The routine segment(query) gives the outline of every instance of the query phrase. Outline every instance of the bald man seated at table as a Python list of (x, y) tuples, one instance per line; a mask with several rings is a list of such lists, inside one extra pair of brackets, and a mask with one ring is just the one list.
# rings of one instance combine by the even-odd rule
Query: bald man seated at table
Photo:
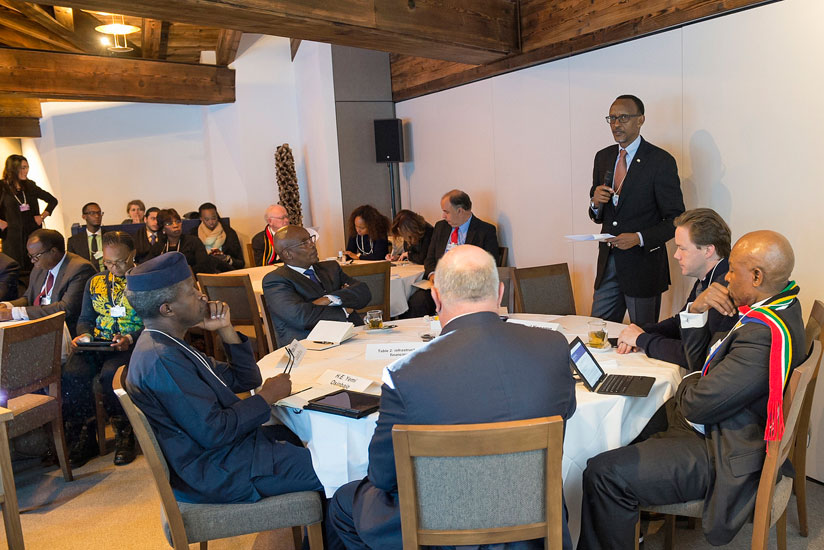
[[(466, 424), (510, 421), (559, 415), (567, 421), (576, 409), (575, 384), (569, 365), (569, 349), (565, 337), (558, 332), (503, 322), (497, 313), (503, 291), (493, 256), (479, 247), (460, 244), (446, 253), (437, 265), (432, 293), (442, 327), (441, 335), (422, 348), (387, 366), (384, 372), (377, 425), (369, 447), (368, 478), (342, 486), (335, 494), (329, 508), (328, 525), (334, 528), (348, 550), (401, 550), (402, 542), (397, 480), (391, 431), (395, 424)], [(563, 549), (573, 548), (565, 520), (563, 526)], [(543, 541), (530, 541), (518, 547), (543, 548)]]
[[(738, 323), (710, 352), (702, 369), (683, 378), (674, 396), (655, 415), (634, 444), (599, 454), (589, 460), (583, 478), (583, 499), (579, 550), (633, 548), (639, 507), (704, 499), (702, 525), (707, 541), (716, 546), (728, 544), (753, 514), (756, 494), (766, 453), (767, 440), (780, 440), (783, 430), (781, 401), (785, 382), (791, 376), (781, 376), (785, 368), (790, 370), (805, 361), (805, 335), (797, 286), (790, 278), (794, 264), (794, 253), (786, 237), (771, 231), (758, 231), (744, 235), (734, 246), (729, 258), (728, 287), (714, 282), (710, 287), (712, 300), (738, 309)], [(707, 345), (711, 337), (706, 312), (682, 320), (682, 336), (689, 345)], [(791, 364), (784, 364), (785, 357), (792, 357)]]
[(336, 261), (319, 262), (315, 245), (316, 237), (310, 234), (305, 228), (289, 225), (278, 230), (273, 237), (276, 253), (284, 260), (284, 265), (266, 275), (262, 282), (263, 292), (276, 331), (278, 346), (288, 345), (295, 339), (305, 339), (319, 320), (348, 321), (356, 325), (363, 325), (362, 316), (355, 311), (368, 305), (371, 299), (371, 292), (366, 284), (347, 275)]

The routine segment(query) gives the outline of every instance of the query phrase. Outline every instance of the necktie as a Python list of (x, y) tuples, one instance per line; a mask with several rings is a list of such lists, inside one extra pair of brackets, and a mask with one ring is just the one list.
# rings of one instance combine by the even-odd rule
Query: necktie
[(309, 267), (311, 268), (306, 269), (304, 273), (309, 279), (318, 284), (322, 286), (316, 274), (313, 269), (314, 268)]
[(156, 233), (151, 233), (149, 239), (151, 245), (153, 245), (156, 243), (157, 237)]
[(613, 187), (614, 192), (617, 194), (619, 193), (627, 173), (626, 155), (627, 153), (626, 149), (621, 148), (619, 152), (619, 157), (614, 176)]
[(458, 227), (454, 227), (450, 237), (450, 243), (453, 244), (457, 245), (458, 243)]
[(41, 306), (41, 299), (48, 295), (52, 288), (54, 283), (54, 275), (49, 271), (47, 278), (46, 283), (44, 287), (41, 291), (39, 295), (36, 297), (34, 305)]
[(98, 253), (98, 249), (97, 234), (92, 234), (91, 237), (91, 245), (90, 250), (93, 256), (97, 251)]

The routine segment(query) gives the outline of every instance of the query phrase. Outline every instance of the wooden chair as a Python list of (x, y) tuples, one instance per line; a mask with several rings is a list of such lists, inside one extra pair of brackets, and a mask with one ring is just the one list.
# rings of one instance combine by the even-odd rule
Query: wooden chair
[(392, 432), (397, 475), (404, 550), (418, 549), (424, 546), (491, 544), (545, 538), (545, 548), (558, 549), (562, 548), (562, 474), (563, 420), (558, 416), (507, 422), (464, 425), (395, 425)]
[[(10, 409), (14, 416), (8, 423), (8, 437), (13, 438), (47, 424), (51, 426), (55, 449), (65, 482), (73, 481), (73, 477), (67, 456), (62, 414), (61, 371), (61, 357), (65, 312), (59, 312), (42, 318), (6, 327), (0, 331), (0, 406)], [(48, 394), (30, 393), (48, 387)]]
[(281, 347), (277, 339), (277, 335), (272, 318), (268, 304), (266, 300), (265, 295), (261, 296), (261, 300), (262, 314), (267, 326), (271, 340), (271, 346), (273, 349), (277, 349)]
[(383, 318), (385, 321), (390, 319), (390, 294), (391, 262), (385, 261), (372, 262), (357, 264), (347, 264), (342, 266), (342, 269), (346, 274), (363, 282), (368, 286), (372, 296), (370, 303), (365, 307), (357, 311), (362, 313), (374, 309), (381, 309), (383, 313)]
[[(780, 468), (789, 455), (795, 443), (799, 417), (808, 385), (821, 357), (821, 342), (815, 342), (813, 352), (802, 365), (794, 369), (784, 394), (783, 410), (785, 425), (784, 435), (780, 441), (769, 441), (767, 447), (767, 455), (763, 466), (756, 497), (751, 548), (755, 550), (764, 550), (768, 548), (769, 531), (773, 524), (777, 526), (776, 538), (779, 550), (786, 550), (786, 509), (792, 492), (793, 480), (785, 476), (776, 483)], [(704, 500), (695, 500), (690, 502), (659, 506), (641, 507), (642, 510), (666, 514), (665, 527), (665, 550), (672, 550), (675, 537), (675, 516), (682, 516), (700, 518), (703, 512)], [(636, 550), (638, 546), (636, 537)]]
[(517, 312), (555, 315), (576, 315), (574, 298), (568, 266), (566, 263), (557, 264), (525, 268), (515, 268), (515, 278), (519, 300)]
[(217, 300), (226, 302), (229, 306), (232, 323), (235, 327), (249, 326), (253, 327), (255, 340), (255, 356), (258, 361), (269, 352), (267, 339), (264, 331), (257, 300), (253, 291), (249, 275), (228, 275), (198, 274), (197, 277), (202, 290), (208, 296), (209, 300)]
[(246, 250), (248, 258), (248, 266), (251, 267), (257, 267), (255, 260), (254, 254), (254, 250), (251, 242), (247, 243), (246, 244)]
[(24, 545), (15, 485), (10, 454), (9, 439), (7, 425), (13, 418), (13, 414), (11, 410), (4, 408), (0, 408), (0, 480), (2, 480), (2, 487), (0, 487), (0, 499), (8, 546), (9, 550), (24, 550)]
[(515, 313), (517, 301), (516, 292), (517, 285), (514, 282), (514, 268), (508, 267), (497, 267), (500, 282), (504, 283), (504, 293), (501, 305), (506, 305), (508, 313)]
[(167, 540), (175, 550), (189, 550), (189, 544), (200, 543), (200, 550), (207, 550), (209, 540), (224, 538), (288, 527), (292, 527), (296, 542), (302, 539), (301, 525), (307, 525), (310, 546), (311, 550), (323, 550), (322, 527), (322, 509), (319, 495), (315, 492), (298, 492), (265, 498), (253, 503), (209, 504), (195, 504), (176, 501), (169, 480), (169, 468), (146, 416), (132, 401), (122, 386), (123, 370), (122, 366), (115, 375), (113, 385), (148, 463), (161, 499), (162, 510), (165, 517), (164, 530)]
[(508, 252), (509, 248), (504, 246), (499, 246), (499, 256), (497, 264), (498, 267), (507, 267), (508, 257)]
[[(807, 388), (799, 419), (795, 444), (791, 454), (791, 458), (796, 474), (793, 486), (797, 504), (800, 534), (804, 537), (808, 536), (807, 506), (806, 497), (806, 460), (807, 450), (810, 433), (810, 421), (817, 380), (821, 363), (821, 359), (813, 372), (811, 381)], [(819, 300), (815, 300), (805, 329), (808, 352), (812, 348), (815, 341), (820, 341), (824, 327), (824, 304)]]

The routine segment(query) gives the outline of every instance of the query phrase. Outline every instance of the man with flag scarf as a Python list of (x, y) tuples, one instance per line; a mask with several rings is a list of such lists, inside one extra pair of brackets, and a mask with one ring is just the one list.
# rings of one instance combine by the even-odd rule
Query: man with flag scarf
[[(740, 319), (726, 337), (710, 348), (703, 369), (682, 379), (675, 397), (666, 402), (633, 444), (601, 454), (589, 460), (585, 474), (580, 549), (632, 548), (639, 506), (659, 505), (704, 499), (702, 526), (707, 540), (714, 545), (726, 545), (752, 516), (760, 474), (766, 454), (767, 441), (780, 439), (783, 433), (782, 412), (783, 391), (792, 369), (805, 360), (804, 330), (797, 285), (790, 278), (794, 264), (793, 249), (785, 237), (773, 231), (756, 231), (743, 236), (735, 245), (729, 258), (728, 287), (713, 282), (713, 300)], [(706, 325), (706, 314), (682, 314), (681, 323), (683, 340), (695, 343), (711, 337)]]

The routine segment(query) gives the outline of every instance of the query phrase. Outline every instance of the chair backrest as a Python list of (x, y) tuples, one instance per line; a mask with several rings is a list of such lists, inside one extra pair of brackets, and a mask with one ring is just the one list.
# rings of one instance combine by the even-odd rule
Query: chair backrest
[(524, 268), (515, 268), (515, 279), (518, 287), (519, 303), (518, 312), (557, 315), (575, 315), (576, 311), (569, 269), (566, 263)]
[(148, 463), (161, 499), (161, 504), (168, 524), (172, 539), (172, 543), (175, 550), (188, 550), (189, 547), (182, 516), (169, 481), (169, 470), (161, 449), (146, 416), (133, 402), (121, 384), (126, 366), (121, 366), (116, 373), (113, 382), (113, 388), (129, 420), (135, 436)]
[(514, 282), (514, 268), (510, 267), (497, 267), (500, 282), (504, 283), (504, 292), (501, 305), (506, 306), (509, 313), (516, 313), (517, 295), (516, 288), (517, 286)]
[(548, 540), (547, 548), (560, 549), (562, 545), (562, 474), (563, 420), (558, 416), (508, 422), (462, 425), (433, 425), (425, 426), (395, 425), (392, 432), (398, 483), (404, 550), (416, 549), (423, 545), (433, 546), (501, 543), (540, 538)]
[(362, 312), (375, 309), (381, 309), (383, 312), (383, 318), (386, 322), (390, 317), (390, 293), (391, 263), (387, 261), (372, 262), (355, 264), (346, 264), (342, 266), (342, 270), (348, 275), (365, 283), (369, 288), (372, 297), (370, 303), (365, 307), (357, 311)]
[(255, 260), (254, 254), (254, 250), (252, 246), (251, 242), (247, 243), (246, 244), (246, 250), (248, 258), (248, 264), (246, 264), (250, 267), (257, 267)]
[(811, 350), (814, 340), (819, 340), (824, 329), (824, 304), (819, 300), (815, 300), (809, 318), (805, 327), (805, 338), (807, 353)]
[(238, 326), (250, 326), (254, 327), (257, 349), (257, 359), (261, 358), (269, 352), (265, 333), (263, 327), (257, 300), (252, 287), (250, 278), (248, 274), (238, 275), (229, 275), (197, 274), (198, 280), (202, 290), (210, 300), (216, 300), (225, 302), (229, 305), (232, 324)]
[(771, 518), (776, 482), (779, 470), (788, 457), (795, 441), (799, 418), (807, 388), (821, 356), (821, 341), (815, 341), (812, 354), (801, 365), (795, 368), (784, 392), (783, 408), (784, 424), (784, 432), (781, 440), (768, 442), (767, 454), (762, 471), (757, 493), (754, 520), (752, 548), (766, 549), (770, 526), (774, 523)]
[(51, 384), (55, 384), (55, 391), (60, 380), (61, 368), (61, 356), (65, 316), (65, 312), (59, 312), (51, 315), (0, 329), (0, 388), (2, 392), (0, 399), (0, 406), (5, 406), (8, 399), (43, 388)]
[(264, 296), (261, 296), (261, 302), (262, 314), (267, 326), (271, 340), (272, 348), (277, 350), (280, 346), (277, 339), (277, 333), (275, 328), (267, 301), (264, 294)]
[(497, 266), (500, 267), (507, 267), (508, 263), (508, 252), (509, 248), (504, 246), (499, 246), (499, 254)]

